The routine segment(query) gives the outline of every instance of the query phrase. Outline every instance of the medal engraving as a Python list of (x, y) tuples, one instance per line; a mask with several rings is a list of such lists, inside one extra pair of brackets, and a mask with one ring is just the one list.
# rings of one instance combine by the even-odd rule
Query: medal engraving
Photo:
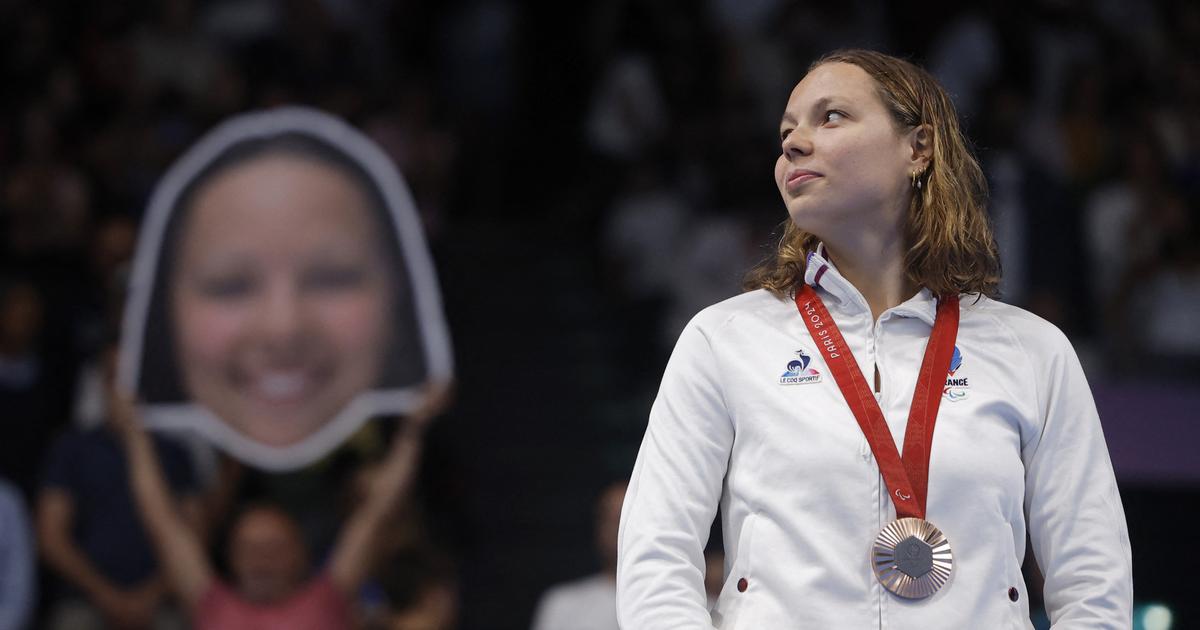
[(919, 578), (931, 571), (933, 567), (932, 547), (916, 537), (910, 536), (899, 543), (895, 551), (896, 563), (898, 569), (913, 578)]
[(911, 599), (922, 599), (934, 594), (948, 582), (953, 569), (953, 558), (949, 542), (941, 531), (925, 520), (913, 518), (901, 518), (891, 523), (880, 532), (873, 546), (872, 564), (876, 577), (887, 590), (899, 596)]

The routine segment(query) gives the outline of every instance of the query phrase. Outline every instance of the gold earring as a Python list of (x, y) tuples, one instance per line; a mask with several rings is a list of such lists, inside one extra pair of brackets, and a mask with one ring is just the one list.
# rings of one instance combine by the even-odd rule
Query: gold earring
[(923, 186), (923, 181), (920, 179), (924, 172), (918, 170), (911, 173), (911, 178), (913, 187), (918, 190), (921, 190)]

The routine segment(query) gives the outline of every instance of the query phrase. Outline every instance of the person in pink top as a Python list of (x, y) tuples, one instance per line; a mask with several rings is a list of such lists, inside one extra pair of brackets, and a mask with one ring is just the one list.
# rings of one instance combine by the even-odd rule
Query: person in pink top
[(419, 456), (422, 432), (428, 420), (444, 409), (450, 398), (450, 386), (441, 384), (427, 387), (424, 403), (401, 424), (367, 495), (342, 528), (326, 565), (310, 579), (308, 555), (297, 524), (283, 510), (262, 504), (242, 510), (231, 530), (229, 556), (232, 582), (227, 583), (217, 575), (197, 534), (171, 505), (170, 496), (147, 435), (137, 419), (132, 401), (124, 400), (118, 421), (129, 456), (133, 489), (142, 516), (170, 582), (198, 630), (339, 630), (354, 627), (352, 598), (368, 575), (377, 538), (387, 517), (409, 492)]

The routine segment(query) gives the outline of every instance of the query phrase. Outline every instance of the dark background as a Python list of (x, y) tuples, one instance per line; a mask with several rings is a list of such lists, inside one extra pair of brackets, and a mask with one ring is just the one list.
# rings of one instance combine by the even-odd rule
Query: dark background
[[(35, 357), (40, 372), (35, 387), (0, 389), (0, 471), (30, 492), (45, 444), (81, 415), (73, 408), (81, 368), (94, 358), (113, 310), (109, 297), (154, 182), (176, 156), (214, 123), (237, 112), (286, 103), (310, 104), (343, 116), (379, 141), (398, 162), (417, 198), (439, 268), (460, 378), (458, 403), (432, 434), (420, 495), (437, 536), (454, 557), (460, 581), (463, 628), (525, 628), (540, 593), (549, 585), (597, 570), (592, 538), (593, 501), (603, 486), (629, 473), (666, 355), (683, 322), (704, 305), (738, 293), (741, 274), (762, 256), (785, 213), (772, 183), (777, 123), (788, 93), (813, 58), (840, 46), (866, 46), (910, 58), (933, 71), (952, 93), (993, 188), (993, 210), (1005, 266), (1004, 298), (1046, 317), (1070, 334), (1095, 388), (1129, 519), (1138, 603), (1166, 602), (1180, 627), (1197, 627), (1194, 526), (1200, 516), (1200, 458), (1196, 456), (1200, 317), (1200, 5), (1183, 0), (1138, 3), (1050, 0), (1028, 3), (881, 2), (816, 3), (648, 0), (529, 3), (502, 0), (403, 2), (337, 0), (98, 2), (0, 0), (0, 261), (5, 321), (0, 357)], [(40, 309), (13, 307), (16, 288), (33, 289)]]

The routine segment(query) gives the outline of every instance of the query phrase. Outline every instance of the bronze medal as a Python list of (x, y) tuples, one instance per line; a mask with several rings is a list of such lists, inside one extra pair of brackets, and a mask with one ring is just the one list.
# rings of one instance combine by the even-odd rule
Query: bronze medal
[(907, 517), (898, 519), (887, 525), (877, 536), (872, 549), (872, 565), (874, 574), (885, 589), (901, 597), (912, 599), (924, 599), (934, 594), (948, 582), (953, 570), (953, 557), (949, 541), (939, 529), (923, 519)]

